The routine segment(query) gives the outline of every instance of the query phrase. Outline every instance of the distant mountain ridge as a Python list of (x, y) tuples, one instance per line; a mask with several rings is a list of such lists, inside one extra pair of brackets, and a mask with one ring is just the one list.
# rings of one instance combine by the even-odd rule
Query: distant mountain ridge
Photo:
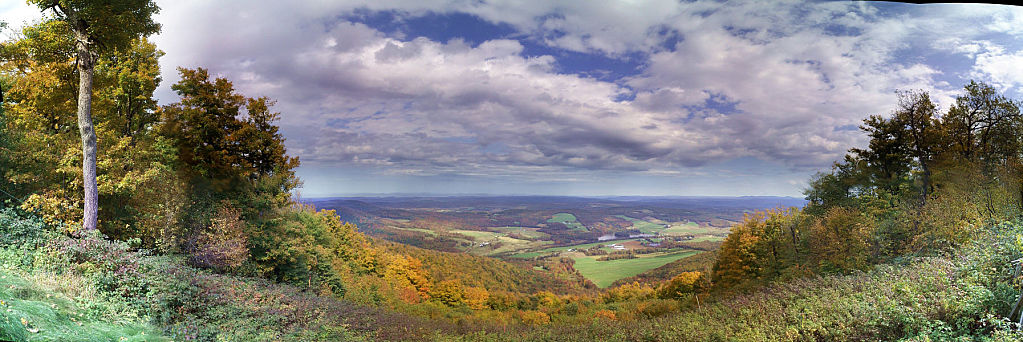
[(581, 204), (617, 204), (625, 206), (650, 205), (667, 208), (700, 207), (765, 209), (780, 207), (803, 207), (808, 202), (802, 198), (777, 196), (742, 196), (738, 197), (720, 196), (606, 196), (584, 197), (579, 196), (471, 195), (455, 195), (449, 196), (437, 195), (435, 196), (367, 196), (303, 198), (302, 202), (310, 204), (339, 203), (343, 202), (353, 205), (348, 207), (355, 209), (366, 206), (374, 207), (409, 208), (457, 208), (468, 207), (500, 209), (525, 206), (531, 209), (549, 209), (577, 207)]

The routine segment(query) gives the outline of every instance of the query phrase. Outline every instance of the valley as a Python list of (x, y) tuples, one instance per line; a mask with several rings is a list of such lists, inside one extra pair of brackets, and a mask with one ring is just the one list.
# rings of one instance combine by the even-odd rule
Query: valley
[(575, 271), (598, 287), (604, 289), (617, 280), (632, 277), (682, 259), (716, 250), (729, 232), (729, 226), (742, 220), (746, 213), (779, 207), (801, 207), (803, 199), (780, 197), (624, 197), (598, 198), (522, 196), (451, 196), (447, 197), (351, 197), (306, 199), (305, 202), (318, 208), (336, 210), (343, 220), (356, 223), (361, 231), (376, 238), (437, 251), (491, 257), (543, 270), (554, 260), (569, 259)]

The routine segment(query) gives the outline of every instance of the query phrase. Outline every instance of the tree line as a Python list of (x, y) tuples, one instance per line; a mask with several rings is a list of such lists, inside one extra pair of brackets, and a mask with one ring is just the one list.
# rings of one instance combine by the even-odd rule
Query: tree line
[(928, 93), (923, 91), (898, 91), (898, 106), (888, 115), (870, 115), (859, 128), (870, 138), (865, 148), (853, 148), (829, 171), (814, 175), (804, 193), (809, 203), (802, 209), (782, 209), (752, 214), (735, 227), (721, 247), (713, 275), (716, 286), (721, 288), (817, 273), (849, 272), (904, 256), (941, 254), (952, 250), (968, 241), (986, 224), (1020, 216), (1023, 198), (1023, 116), (1020, 112), (1021, 102), (1005, 97), (989, 84), (970, 81), (947, 111), (941, 112)]

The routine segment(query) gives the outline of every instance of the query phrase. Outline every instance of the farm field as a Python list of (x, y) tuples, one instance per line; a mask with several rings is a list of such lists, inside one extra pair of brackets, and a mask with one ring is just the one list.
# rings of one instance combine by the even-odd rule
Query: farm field
[(437, 234), (435, 231), (427, 229), (419, 228), (413, 228), (397, 226), (392, 226), (392, 228), (400, 230), (415, 232), (417, 232), (433, 236), (436, 236)]
[[(634, 239), (630, 240), (620, 240), (585, 243), (573, 245), (554, 247), (552, 247), (534, 251), (520, 253), (510, 256), (517, 258), (530, 258), (558, 252), (566, 252), (570, 249), (578, 250), (591, 248), (595, 246), (603, 246), (609, 244), (617, 243), (621, 244), (630, 241), (635, 241), (640, 239)], [(602, 247), (601, 249), (608, 252), (614, 251), (613, 249), (606, 247)]]
[(581, 253), (568, 253), (575, 261), (574, 267), (585, 277), (601, 288), (609, 286), (616, 280), (633, 276), (683, 258), (703, 252), (688, 250), (681, 250), (661, 253), (643, 254), (634, 259), (623, 259), (603, 261), (597, 261), (598, 256), (586, 256)]
[[(499, 197), (417, 197), (320, 199), (313, 203), (318, 207), (338, 210), (344, 220), (359, 222), (359, 229), (374, 236), (417, 247), (447, 252), (514, 260), (528, 266), (548, 262), (544, 260), (527, 260), (546, 256), (572, 258), (579, 273), (603, 288), (618, 279), (628, 278), (699, 252), (670, 244), (687, 242), (702, 243), (722, 241), (728, 233), (728, 225), (741, 219), (750, 210), (796, 205), (803, 200), (780, 198), (623, 198), (525, 197)], [(605, 245), (620, 244), (627, 250), (646, 249), (645, 243), (669, 244), (650, 254), (641, 254), (635, 259), (622, 259), (597, 262), (598, 256), (587, 256), (577, 251), (597, 246), (608, 254), (617, 251)], [(627, 238), (637, 233), (649, 234), (653, 236)], [(597, 241), (610, 234), (616, 237), (610, 240)]]
[(629, 221), (633, 224), (633, 229), (639, 230), (641, 232), (647, 234), (653, 234), (658, 233), (665, 229), (665, 224), (652, 222), (644, 220), (634, 218), (623, 215), (617, 215), (615, 216)]
[(706, 241), (717, 241), (722, 239), (728, 234), (729, 230), (700, 224), (692, 221), (671, 222), (669, 223), (653, 218), (647, 220), (639, 219), (623, 215), (616, 215), (616, 217), (627, 220), (633, 224), (632, 228), (646, 234), (656, 234), (662, 236), (694, 236), (693, 242)]
[(709, 235), (704, 235), (702, 236), (698, 236), (688, 241), (693, 242), (715, 241), (725, 241), (723, 240), (727, 237), (725, 236)]
[(489, 227), (485, 229), (495, 231), (499, 231), (504, 233), (521, 235), (520, 236), (533, 239), (543, 239), (549, 237), (549, 234), (539, 232), (537, 228), (521, 227)]
[(585, 232), (589, 230), (578, 221), (576, 216), (570, 213), (557, 213), (550, 219), (546, 222), (553, 223), (560, 223), (564, 224), (573, 230)]
[[(542, 240), (528, 240), (509, 237), (508, 233), (485, 231), (459, 230), (453, 230), (449, 232), (472, 238), (466, 240), (472, 243), (471, 247), (466, 251), (472, 254), (481, 255), (492, 255), (504, 253), (509, 253), (522, 250), (539, 248), (545, 245), (553, 243), (552, 241)], [(488, 244), (480, 246), (485, 243)]]
[(669, 227), (660, 231), (661, 235), (671, 235), (675, 236), (682, 235), (692, 235), (696, 236), (703, 235), (719, 235), (726, 236), (729, 230), (726, 228), (719, 228), (702, 225), (691, 221), (685, 222), (672, 222)]

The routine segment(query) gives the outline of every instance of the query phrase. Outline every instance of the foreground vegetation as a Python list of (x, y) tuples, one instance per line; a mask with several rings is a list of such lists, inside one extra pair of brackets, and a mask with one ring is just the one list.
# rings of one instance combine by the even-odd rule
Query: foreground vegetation
[(585, 341), (590, 340), (623, 341), (818, 341), (879, 340), (942, 341), (955, 340), (1014, 341), (1021, 339), (1008, 318), (1019, 295), (1019, 278), (1014, 276), (1013, 261), (1023, 256), (1023, 223), (1015, 221), (990, 227), (990, 231), (960, 252), (944, 257), (908, 258), (895, 263), (879, 265), (866, 271), (851, 274), (801, 278), (771, 285), (745, 293), (735, 293), (714, 298), (699, 304), (689, 301), (680, 313), (645, 320), (625, 322), (599, 321), (581, 325), (544, 327), (517, 335), (486, 334), (463, 338), (469, 340)]

